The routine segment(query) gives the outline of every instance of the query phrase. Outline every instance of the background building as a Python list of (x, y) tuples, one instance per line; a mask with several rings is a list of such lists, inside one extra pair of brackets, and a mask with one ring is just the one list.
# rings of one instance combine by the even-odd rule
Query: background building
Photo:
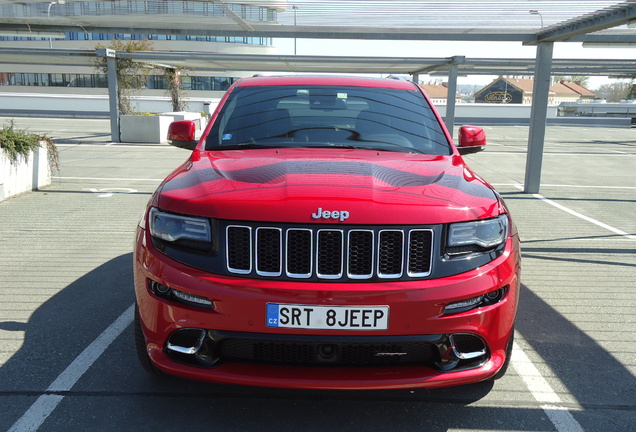
[(555, 99), (554, 103), (558, 104), (562, 102), (568, 102), (587, 103), (597, 98), (597, 94), (584, 87), (580, 83), (562, 80), (561, 81), (553, 84), (552, 89), (555, 93)]
[[(447, 104), (448, 92), (447, 84), (421, 84), (420, 86), (422, 87), (431, 100), (435, 105), (442, 104)], [(461, 95), (456, 93), (455, 98), (455, 103), (461, 103)]]
[[(0, 4), (0, 16), (17, 18), (24, 17), (46, 17), (63, 16), (67, 17), (100, 16), (113, 21), (132, 15), (144, 15), (151, 19), (158, 15), (169, 16), (172, 20), (187, 21), (192, 16), (209, 17), (211, 24), (232, 14), (247, 22), (258, 22), (277, 23), (277, 14), (286, 8), (286, 0), (246, 0), (239, 2), (215, 2), (159, 0), (139, 1), (135, 0), (83, 1), (66, 2), (59, 0), (48, 3)], [(271, 38), (247, 37), (221, 37), (209, 36), (95, 33), (78, 31), (67, 32), (64, 39), (35, 37), (0, 36), (0, 47), (48, 48), (67, 49), (94, 49), (98, 45), (108, 47), (112, 39), (129, 40), (148, 39), (152, 44), (152, 49), (163, 51), (194, 51), (218, 53), (253, 54), (268, 54), (275, 53)], [(21, 92), (60, 93), (63, 86), (65, 93), (88, 94), (107, 94), (105, 77), (92, 67), (70, 67), (52, 65), (6, 64), (0, 58), (0, 83), (3, 92)], [(182, 80), (188, 96), (199, 97), (216, 97), (228, 88), (234, 80), (251, 73), (233, 71), (209, 72), (189, 70)], [(160, 75), (150, 77), (142, 95), (165, 95), (165, 83)]]
[[(475, 94), (475, 103), (489, 103), (500, 104), (504, 103), (519, 104), (532, 104), (532, 96), (534, 80), (530, 79), (518, 78), (500, 77), (476, 93)], [(548, 103), (552, 105), (567, 102), (587, 102), (595, 98), (596, 94), (577, 83), (562, 81), (552, 85), (549, 94)]]

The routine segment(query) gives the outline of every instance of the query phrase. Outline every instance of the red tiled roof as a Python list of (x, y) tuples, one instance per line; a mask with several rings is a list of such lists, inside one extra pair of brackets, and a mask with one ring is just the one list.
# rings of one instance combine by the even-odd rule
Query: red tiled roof
[[(596, 97), (595, 93), (576, 83), (564, 81), (562, 82), (553, 84), (550, 88), (550, 92), (559, 95), (575, 95), (587, 97)], [(477, 93), (481, 93), (485, 89), (489, 87), (496, 82), (500, 80), (504, 80), (508, 82), (508, 84), (513, 86), (526, 93), (531, 95), (533, 91), (534, 81), (533, 79), (529, 79), (523, 78), (519, 79), (517, 78), (499, 77)]]
[(447, 98), (448, 92), (448, 88), (442, 85), (426, 84), (421, 84), (421, 86), (425, 92), (429, 97), (433, 99), (442, 98)]
[(563, 83), (561, 83), (557, 82), (550, 87), (550, 90), (554, 92), (555, 94), (560, 95), (578, 96), (581, 95)]
[(582, 96), (593, 97), (597, 96), (595, 95), (597, 94), (593, 92), (577, 83), (564, 81), (561, 84), (569, 88), (573, 91)]

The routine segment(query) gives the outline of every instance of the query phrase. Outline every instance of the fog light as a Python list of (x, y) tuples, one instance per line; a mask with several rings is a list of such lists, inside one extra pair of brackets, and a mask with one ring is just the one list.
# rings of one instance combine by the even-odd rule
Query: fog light
[(159, 295), (165, 295), (169, 293), (171, 291), (170, 288), (164, 285), (155, 282), (151, 284), (154, 292)]
[(495, 290), (497, 291), (493, 291), (486, 294), (485, 297), (487, 300), (493, 302), (499, 300), (502, 294), (502, 290)]

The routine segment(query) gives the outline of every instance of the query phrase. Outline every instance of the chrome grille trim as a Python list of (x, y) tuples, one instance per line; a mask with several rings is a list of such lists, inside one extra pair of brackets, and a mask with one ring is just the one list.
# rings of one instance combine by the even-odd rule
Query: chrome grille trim
[[(372, 278), (375, 261), (375, 236), (372, 230), (354, 229), (348, 232), (348, 237), (347, 248), (348, 246), (347, 257), (348, 262), (347, 269), (347, 276), (352, 279), (367, 279)], [(357, 251), (353, 251), (356, 247), (352, 239), (352, 236), (358, 233), (371, 233), (371, 255), (369, 258), (370, 262), (364, 264), (371, 270), (367, 273), (353, 273), (351, 269), (353, 259), (359, 259)]]
[(430, 233), (430, 242), (422, 243), (421, 248), (427, 247), (429, 249), (423, 253), (428, 252), (428, 257), (432, 257), (433, 231), (429, 229), (414, 229), (409, 231), (408, 249), (407, 253), (408, 253), (406, 262), (408, 263), (407, 271), (408, 277), (425, 277), (431, 274), (432, 268), (432, 263), (430, 259), (427, 264), (421, 263), (419, 265), (415, 262), (417, 257), (412, 256), (418, 252), (418, 241), (414, 237), (415, 234), (421, 234)]
[(228, 272), (240, 275), (254, 274), (266, 278), (286, 277), (292, 279), (307, 279), (314, 278), (326, 280), (347, 279), (355, 280), (415, 278), (428, 277), (432, 271), (434, 232), (433, 228), (379, 228), (315, 228), (263, 226), (256, 227), (233, 224), (227, 226), (225, 231), (226, 263)]
[[(344, 256), (344, 234), (343, 230), (327, 229), (319, 229), (317, 232), (316, 257), (316, 274), (318, 278), (325, 279), (337, 279), (341, 278), (343, 274)], [(337, 271), (324, 271), (337, 266)], [(339, 255), (333, 256), (334, 252)], [(336, 248), (328, 246), (336, 246)]]
[[(379, 278), (398, 278), (402, 276), (404, 264), (404, 232), (401, 230), (392, 229), (390, 230), (381, 230), (379, 234), (379, 244), (377, 264), (377, 273)], [(395, 267), (399, 265), (399, 272), (388, 272), (388, 267)], [(396, 236), (401, 238), (396, 245)], [(394, 238), (386, 238), (391, 235)], [(397, 255), (398, 259), (393, 259)]]
[[(253, 255), (252, 250), (252, 228), (247, 226), (235, 225), (229, 225), (226, 229), (226, 262), (228, 270), (232, 273), (241, 274), (250, 274), (252, 270)], [(240, 255), (240, 256), (244, 257), (245, 253), (239, 250), (244, 244), (230, 244), (231, 233), (232, 231), (241, 232), (241, 235), (248, 235), (248, 239), (249, 244), (247, 245), (249, 266), (238, 266), (238, 259), (235, 258)]]
[[(255, 261), (256, 271), (258, 275), (272, 277), (276, 277), (282, 274), (283, 257), (282, 240), (282, 229), (278, 228), (260, 227), (256, 229), (256, 252)], [(265, 233), (269, 233), (270, 237), (267, 239)], [(276, 238), (271, 238), (272, 233)]]
[[(286, 250), (287, 252), (285, 261), (286, 275), (291, 278), (310, 278), (312, 274), (314, 263), (313, 259), (314, 255), (312, 252), (314, 250), (313, 243), (313, 230), (302, 228), (292, 228), (287, 230), (286, 241)], [(309, 243), (304, 249), (300, 244), (301, 250), (297, 250), (300, 242), (304, 240), (299, 237), (306, 232), (309, 237), (305, 241)], [(292, 271), (295, 270), (300, 270), (300, 266), (309, 270), (306, 272)], [(297, 234), (292, 236), (293, 232)]]

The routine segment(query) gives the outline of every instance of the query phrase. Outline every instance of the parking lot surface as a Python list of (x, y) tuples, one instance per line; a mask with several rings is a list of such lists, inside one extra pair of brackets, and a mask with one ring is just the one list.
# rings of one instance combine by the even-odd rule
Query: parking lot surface
[(486, 126), (489, 145), (484, 152), (465, 157), (471, 167), (498, 188), (512, 212), (522, 237), (522, 288), (511, 368), (501, 381), (437, 390), (348, 392), (298, 391), (205, 384), (173, 378), (155, 379), (141, 369), (134, 352), (132, 320), (132, 249), (135, 226), (148, 199), (160, 181), (188, 156), (188, 152), (167, 145), (110, 143), (108, 120), (16, 119), (16, 124), (35, 132), (44, 132), (56, 140), (61, 154), (61, 168), (50, 187), (0, 202), (0, 430), (81, 431), (181, 431), (191, 429), (211, 431), (335, 431), (339, 430), (454, 431), (628, 431), (636, 428), (636, 236), (636, 128), (548, 127), (540, 195), (522, 194), (528, 129), (520, 126)]

